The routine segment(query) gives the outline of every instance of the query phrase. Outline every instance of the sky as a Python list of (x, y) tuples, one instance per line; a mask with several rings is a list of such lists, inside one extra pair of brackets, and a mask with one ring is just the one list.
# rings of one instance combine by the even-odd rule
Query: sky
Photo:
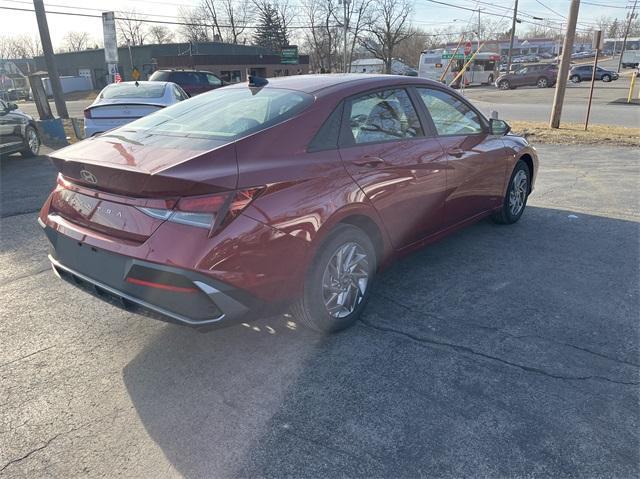
[[(100, 16), (101, 11), (128, 11), (134, 9), (144, 16), (158, 20), (178, 20), (178, 10), (180, 6), (187, 7), (198, 4), (198, 0), (45, 0), (45, 6), (48, 11), (82, 13)], [(477, 25), (477, 12), (440, 4), (427, 0), (414, 0), (413, 24), (426, 29), (460, 25), (460, 31), (469, 30), (470, 22)], [(29, 0), (0, 0), (0, 35), (30, 34), (36, 36), (38, 31), (34, 12), (6, 10), (1, 7), (33, 9), (33, 3)], [(48, 18), (50, 32), (54, 48), (62, 46), (65, 34), (70, 31), (84, 31), (89, 33), (98, 45), (102, 45), (102, 30), (100, 18), (60, 15), (49, 13)], [(519, 0), (519, 9), (522, 18), (533, 21), (532, 16), (553, 20), (559, 23), (566, 20), (570, 4), (570, 0)], [(633, 0), (583, 0), (580, 9), (579, 26), (586, 27), (602, 16), (625, 18), (626, 8)], [(481, 16), (504, 22), (505, 30), (510, 29), (510, 18), (513, 6), (513, 0), (437, 0), (473, 10), (481, 9)], [(289, 0), (292, 6), (299, 8), (301, 0)], [(517, 28), (526, 28), (524, 23)], [(507, 18), (499, 18), (502, 14)]]

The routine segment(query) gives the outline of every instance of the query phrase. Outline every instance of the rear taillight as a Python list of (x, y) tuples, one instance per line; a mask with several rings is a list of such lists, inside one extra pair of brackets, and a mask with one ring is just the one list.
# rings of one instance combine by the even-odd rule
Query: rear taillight
[(171, 210), (154, 208), (138, 207), (139, 210), (152, 217), (176, 223), (208, 229), (212, 232), (216, 229), (227, 224), (240, 214), (262, 190), (262, 188), (251, 188), (222, 194), (192, 197), (184, 197), (179, 200), (175, 208)]

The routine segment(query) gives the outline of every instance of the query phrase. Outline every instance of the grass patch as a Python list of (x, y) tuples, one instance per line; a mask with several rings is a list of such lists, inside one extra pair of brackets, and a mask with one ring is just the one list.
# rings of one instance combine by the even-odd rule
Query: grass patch
[(559, 129), (551, 129), (546, 122), (512, 121), (510, 124), (514, 133), (523, 136), (533, 143), (570, 144), (578, 144), (624, 146), (640, 146), (640, 128), (634, 128), (610, 125), (601, 125), (595, 124), (589, 125), (588, 130), (584, 132), (584, 124), (568, 123), (563, 123)]

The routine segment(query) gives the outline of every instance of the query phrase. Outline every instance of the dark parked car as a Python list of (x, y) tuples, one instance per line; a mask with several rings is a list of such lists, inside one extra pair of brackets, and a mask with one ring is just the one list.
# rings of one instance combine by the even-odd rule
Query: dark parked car
[[(581, 81), (592, 80), (593, 72), (593, 65), (578, 65), (570, 69), (569, 78), (572, 82), (577, 83)], [(600, 67), (596, 67), (596, 72), (595, 79), (605, 82), (609, 82), (613, 80), (617, 80), (619, 77), (618, 73), (613, 71), (604, 69)]]
[(552, 87), (557, 82), (558, 69), (556, 64), (532, 64), (522, 67), (514, 72), (501, 74), (495, 81), (496, 87), (503, 90), (513, 89), (522, 86), (536, 86), (540, 88)]
[(52, 153), (51, 160), (59, 170), (58, 185), (44, 205), (38, 219), (52, 245), (50, 258), (55, 271), (63, 278), (97, 296), (132, 309), (190, 326), (222, 325), (245, 318), (249, 310), (264, 312), (292, 304), (292, 312), (302, 323), (321, 331), (335, 331), (353, 324), (366, 305), (377, 272), (396, 258), (490, 215), (497, 223), (514, 224), (522, 215), (538, 169), (537, 153), (524, 139), (510, 134), (506, 122), (487, 118), (455, 91), (434, 81), (414, 77), (364, 74), (294, 76), (234, 85), (178, 103), (119, 128)]
[(149, 77), (149, 81), (159, 81), (172, 82), (178, 84), (189, 96), (193, 96), (199, 94), (221, 87), (228, 84), (212, 73), (207, 71), (185, 70), (157, 70)]
[(18, 106), (13, 103), (0, 100), (0, 152), (2, 155), (19, 152), (26, 157), (34, 156), (38, 154), (40, 147), (40, 137), (34, 119), (30, 116), (18, 110)]

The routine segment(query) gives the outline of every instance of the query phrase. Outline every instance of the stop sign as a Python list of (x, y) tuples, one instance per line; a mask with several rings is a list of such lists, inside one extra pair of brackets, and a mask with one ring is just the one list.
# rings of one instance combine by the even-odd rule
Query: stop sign
[(466, 56), (470, 54), (472, 49), (472, 45), (471, 41), (467, 41), (465, 44), (464, 51), (464, 55)]

